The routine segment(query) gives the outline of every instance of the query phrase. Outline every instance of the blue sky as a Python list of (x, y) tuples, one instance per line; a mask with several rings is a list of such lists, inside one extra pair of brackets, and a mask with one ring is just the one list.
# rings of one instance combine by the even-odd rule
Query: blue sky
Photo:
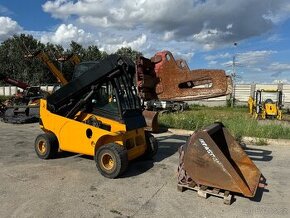
[[(234, 55), (236, 59), (236, 70), (239, 83), (250, 83), (254, 82), (271, 83), (283, 82), (290, 83), (290, 4), (289, 0), (196, 0), (73, 0), (37, 0), (0, 0), (0, 42), (16, 34), (22, 33), (31, 34), (44, 43), (50, 42), (61, 44), (66, 48), (72, 39), (85, 46), (93, 44), (110, 53), (123, 46), (128, 46), (140, 51), (147, 57), (151, 57), (158, 51), (166, 49), (172, 52), (176, 58), (186, 59), (191, 68), (211, 68), (224, 69), (228, 74), (232, 74), (232, 60)], [(233, 46), (236, 41), (237, 46)]]

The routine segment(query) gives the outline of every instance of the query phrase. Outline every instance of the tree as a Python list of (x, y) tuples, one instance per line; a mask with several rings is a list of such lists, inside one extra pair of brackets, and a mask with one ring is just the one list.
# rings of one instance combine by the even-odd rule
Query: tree
[(130, 47), (123, 47), (119, 49), (116, 52), (116, 54), (123, 56), (125, 56), (129, 58), (133, 61), (135, 62), (137, 57), (137, 56), (142, 55), (142, 53), (138, 51), (134, 50)]
[[(56, 78), (52, 74), (44, 63), (42, 63), (37, 57), (27, 58), (38, 51), (42, 51), (46, 53), (57, 68), (63, 73), (65, 78), (69, 81), (73, 73), (74, 67), (69, 61), (61, 61), (59, 58), (73, 54), (78, 55), (81, 61), (90, 61), (102, 59), (108, 55), (106, 52), (98, 50), (100, 49), (95, 45), (91, 45), (85, 48), (80, 44), (74, 41), (71, 42), (69, 48), (65, 50), (61, 45), (49, 43), (45, 45), (31, 35), (19, 34), (21, 35), (15, 35), (1, 43), (0, 48), (0, 73), (8, 75), (12, 78), (20, 80), (31, 85), (50, 84), (57, 82)], [(117, 50), (116, 54), (128, 57), (134, 61), (136, 60), (137, 55), (141, 55), (143, 54), (129, 47), (123, 47)]]
[(79, 56), (82, 60), (85, 55), (85, 51), (86, 52), (82, 45), (74, 41), (71, 41), (70, 46), (67, 50), (67, 53), (71, 54), (75, 54)]
[(95, 45), (91, 45), (85, 50), (85, 54), (83, 58), (83, 61), (90, 61), (103, 59), (106, 55), (107, 57), (107, 53), (105, 52), (100, 51), (98, 47)]
[(4, 74), (8, 75), (13, 78), (26, 82), (32, 85), (38, 84), (41, 77), (42, 79), (45, 68), (38, 62), (34, 60), (27, 60), (27, 55), (39, 49), (43, 49), (44, 45), (30, 35), (21, 34), (20, 36), (15, 35), (11, 38), (1, 43), (0, 48), (0, 71)]

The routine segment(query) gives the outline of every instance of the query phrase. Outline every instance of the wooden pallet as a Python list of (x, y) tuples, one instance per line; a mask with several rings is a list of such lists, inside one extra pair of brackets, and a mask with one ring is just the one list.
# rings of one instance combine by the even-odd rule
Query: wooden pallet
[(232, 198), (233, 198), (232, 194), (228, 191), (206, 186), (200, 185), (202, 186), (196, 185), (193, 181), (193, 183), (186, 185), (182, 184), (178, 184), (177, 187), (178, 191), (182, 192), (188, 189), (192, 190), (197, 191), (198, 196), (206, 199), (208, 196), (209, 195), (216, 196), (222, 198), (223, 198), (223, 203), (227, 205), (230, 205), (232, 202)]

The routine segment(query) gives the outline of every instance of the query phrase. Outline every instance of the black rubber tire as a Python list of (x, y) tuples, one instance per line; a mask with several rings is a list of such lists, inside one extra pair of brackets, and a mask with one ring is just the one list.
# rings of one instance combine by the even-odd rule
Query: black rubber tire
[(12, 108), (7, 108), (4, 113), (4, 116), (9, 117), (15, 116), (14, 115), (14, 110), (16, 109)]
[(266, 99), (265, 102), (265, 104), (273, 104), (274, 103), (272, 99)]
[[(126, 148), (114, 143), (110, 143), (100, 147), (96, 150), (95, 155), (96, 166), (99, 172), (105, 177), (113, 179), (119, 176), (126, 171), (126, 170), (128, 166), (128, 157), (127, 150)], [(107, 155), (111, 157), (114, 163), (113, 162), (113, 167), (110, 169), (106, 169), (101, 158), (105, 156), (103, 155)]]
[(176, 112), (179, 112), (180, 110), (180, 106), (182, 106), (178, 103), (174, 103), (172, 110)]
[(145, 136), (147, 147), (146, 151), (144, 155), (145, 158), (147, 159), (151, 159), (157, 154), (158, 148), (158, 143), (155, 137), (150, 133), (146, 131), (145, 132)]
[(181, 103), (179, 112), (183, 112), (184, 110), (184, 105), (182, 104)]
[[(57, 156), (59, 146), (57, 138), (53, 133), (45, 133), (37, 136), (37, 137), (35, 140), (35, 151), (39, 158), (44, 159), (48, 159), (55, 158), (56, 154)], [(45, 152), (41, 152), (39, 147), (41, 143), (42, 143), (45, 148)]]

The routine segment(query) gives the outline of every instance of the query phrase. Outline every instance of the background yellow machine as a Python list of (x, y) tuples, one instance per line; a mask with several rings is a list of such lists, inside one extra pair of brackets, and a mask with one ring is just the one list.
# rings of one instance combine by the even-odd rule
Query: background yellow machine
[(254, 95), (254, 98), (251, 96), (248, 101), (249, 113), (253, 115), (256, 118), (266, 119), (267, 118), (272, 118), (280, 120), (282, 119), (282, 115), (283, 99), (282, 91), (278, 90), (268, 90), (260, 89), (262, 90), (257, 90)]
[(40, 107), (40, 126), (45, 133), (38, 136), (35, 141), (35, 149), (38, 156), (43, 159), (52, 158), (56, 155), (59, 150), (89, 155), (94, 156), (99, 172), (106, 177), (111, 178), (115, 178), (121, 174), (126, 170), (129, 161), (144, 155), (151, 157), (157, 153), (158, 145), (154, 137), (149, 133), (144, 131), (144, 127), (146, 126), (137, 92), (133, 83), (132, 76), (135, 72), (135, 64), (129, 60), (116, 55), (111, 55), (95, 65), (83, 74), (58, 90), (46, 98), (41, 100)]

